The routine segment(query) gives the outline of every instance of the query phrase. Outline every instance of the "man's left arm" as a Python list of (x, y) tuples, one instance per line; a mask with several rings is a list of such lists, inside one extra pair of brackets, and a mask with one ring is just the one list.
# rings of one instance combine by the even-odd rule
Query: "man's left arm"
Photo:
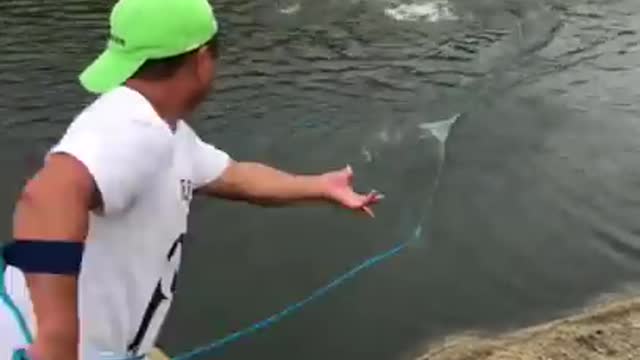
[(348, 166), (343, 169), (316, 175), (304, 175), (292, 174), (262, 163), (234, 161), (228, 154), (196, 137), (193, 151), (195, 188), (197, 193), (213, 197), (246, 202), (263, 206), (281, 206), (312, 202), (322, 202), (334, 204), (353, 210), (362, 211), (373, 217), (371, 207), (383, 197), (379, 193), (359, 194), (353, 188), (353, 170)]
[(374, 192), (365, 195), (357, 193), (352, 187), (353, 173), (350, 167), (339, 170), (317, 175), (304, 175), (292, 174), (261, 163), (249, 162), (236, 162), (230, 159), (228, 165), (218, 178), (208, 183), (200, 189), (201, 193), (211, 196), (227, 199), (243, 201), (264, 206), (275, 206), (292, 205), (304, 202), (324, 202), (336, 204), (352, 210), (361, 210), (373, 216), (371, 206), (380, 200), (381, 196)]

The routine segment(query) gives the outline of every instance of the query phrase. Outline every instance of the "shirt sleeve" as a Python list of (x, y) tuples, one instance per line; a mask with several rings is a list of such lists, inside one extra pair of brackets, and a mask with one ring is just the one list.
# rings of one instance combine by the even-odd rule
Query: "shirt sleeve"
[(192, 149), (193, 169), (193, 179), (195, 188), (199, 188), (219, 178), (224, 172), (231, 161), (231, 157), (225, 152), (210, 144), (203, 141), (194, 133), (195, 138)]
[(102, 197), (103, 214), (108, 215), (125, 211), (133, 202), (138, 194), (144, 189), (145, 185), (158, 169), (166, 165), (169, 158), (170, 143), (157, 128), (133, 124), (129, 126), (107, 127), (71, 127), (59, 142), (50, 150), (48, 154), (61, 153), (69, 154), (84, 164), (92, 176)]

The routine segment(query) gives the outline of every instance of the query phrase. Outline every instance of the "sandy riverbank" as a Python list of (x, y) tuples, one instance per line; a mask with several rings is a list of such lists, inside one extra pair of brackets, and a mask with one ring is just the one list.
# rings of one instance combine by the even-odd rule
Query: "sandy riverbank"
[(624, 360), (640, 360), (640, 295), (630, 298), (611, 300), (587, 308), (577, 315), (520, 331), (491, 338), (464, 336), (457, 336), (432, 345), (429, 352), (417, 358), (417, 360)]

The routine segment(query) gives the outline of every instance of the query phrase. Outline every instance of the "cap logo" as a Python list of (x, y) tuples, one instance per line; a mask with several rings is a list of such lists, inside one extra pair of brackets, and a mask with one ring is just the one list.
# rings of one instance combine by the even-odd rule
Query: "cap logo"
[(116, 36), (118, 35), (110, 34), (109, 39), (113, 42), (121, 46), (125, 46), (125, 41), (123, 38)]

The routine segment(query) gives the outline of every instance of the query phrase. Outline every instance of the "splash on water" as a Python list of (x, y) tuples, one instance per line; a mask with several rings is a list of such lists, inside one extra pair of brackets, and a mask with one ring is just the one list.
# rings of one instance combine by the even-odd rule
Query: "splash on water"
[(283, 14), (290, 15), (297, 13), (301, 8), (301, 5), (298, 3), (296, 3), (291, 5), (280, 9), (279, 12)]
[(395, 5), (384, 10), (386, 15), (398, 21), (422, 21), (435, 22), (448, 20), (451, 21), (459, 19), (454, 13), (451, 6), (447, 0), (437, 0), (435, 1), (431, 1), (416, 3)]

